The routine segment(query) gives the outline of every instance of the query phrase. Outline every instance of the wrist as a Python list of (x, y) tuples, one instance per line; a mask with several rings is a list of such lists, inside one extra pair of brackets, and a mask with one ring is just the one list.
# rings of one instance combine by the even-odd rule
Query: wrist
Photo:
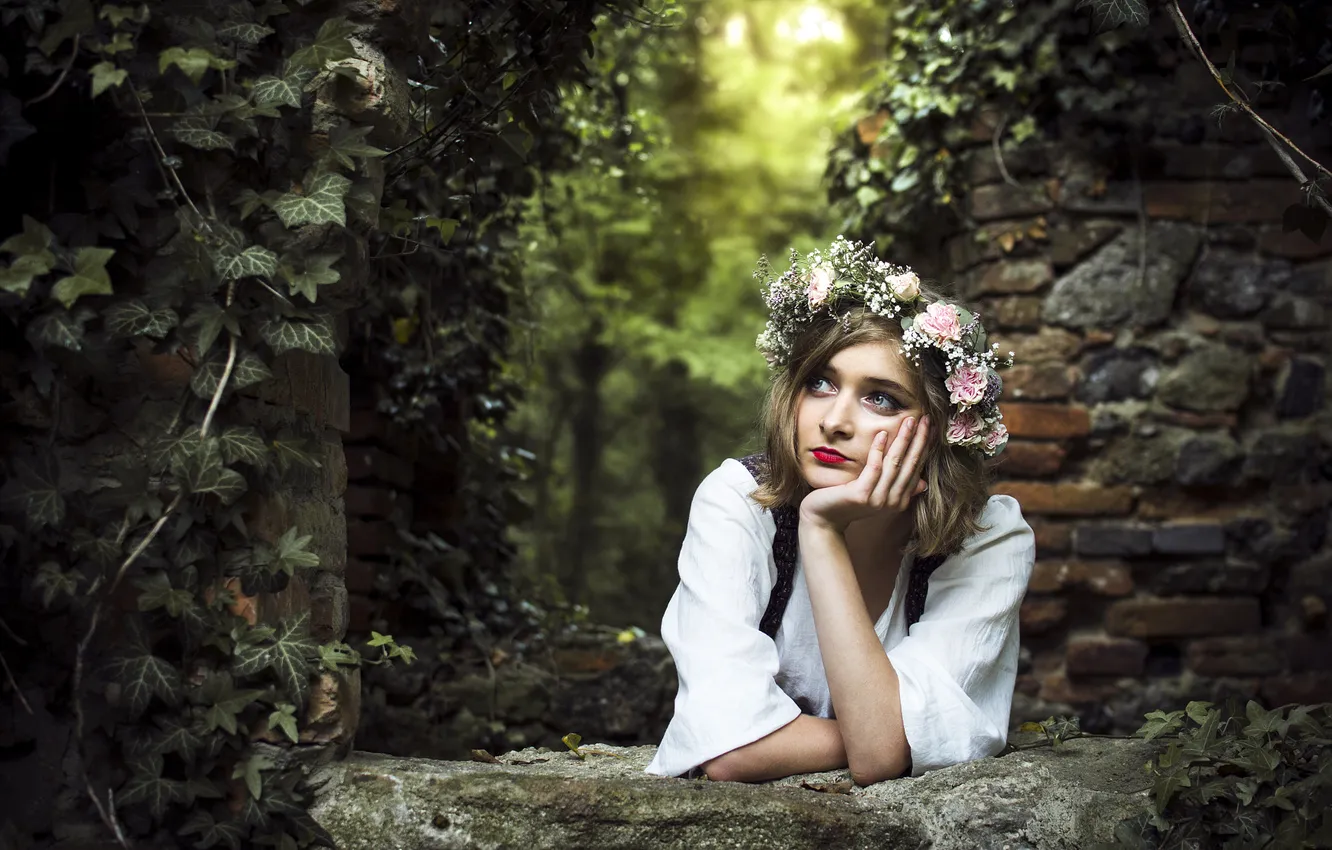
[(808, 531), (818, 533), (834, 534), (839, 536), (845, 533), (845, 526), (837, 524), (828, 518), (812, 512), (807, 512), (802, 509), (799, 513), (799, 530), (803, 532)]

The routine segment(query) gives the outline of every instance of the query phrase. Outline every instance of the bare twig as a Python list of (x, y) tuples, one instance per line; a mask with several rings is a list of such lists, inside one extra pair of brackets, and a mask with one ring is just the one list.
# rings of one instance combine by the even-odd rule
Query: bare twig
[(211, 232), (211, 228), (207, 219), (195, 204), (179, 177), (156, 133), (148, 117), (142, 100), (137, 91), (131, 85), (131, 89), (138, 107), (143, 123), (156, 152), (159, 168), (169, 175), (169, 182), (173, 182), (176, 188), (194, 213), (198, 221), (203, 227)]
[(53, 95), (60, 87), (71, 69), (74, 62), (77, 57), (80, 45), (80, 34), (75, 33), (73, 41), (73, 45), (70, 57), (59, 75), (52, 85), (42, 94), (26, 103), (26, 106), (34, 105), (47, 99)]
[(26, 647), (28, 646), (28, 642), (18, 636), (8, 625), (2, 617), (0, 617), (0, 628), (13, 640), (21, 646)]
[[(1207, 56), (1200, 43), (1184, 16), (1177, 0), (1171, 0), (1169, 11), (1179, 33), (1195, 54), (1205, 65), (1225, 94), (1262, 129), (1268, 141), (1303, 186), (1309, 182), (1298, 168), (1294, 168), (1294, 160), (1274, 142), (1277, 138), (1292, 151), (1310, 163), (1324, 176), (1332, 177), (1332, 172), (1301, 149), (1291, 140), (1266, 121), (1249, 105), (1246, 98), (1235, 93), (1227, 84), (1216, 67)], [(1314, 195), (1328, 213), (1332, 214), (1332, 207), (1326, 198)]]
[(23, 694), (8, 665), (3, 653), (0, 653), (0, 666), (2, 666), (10, 684), (24, 708), (31, 716), (35, 713)]
[(1004, 114), (1001, 119), (992, 136), (992, 144), (993, 154), (998, 168), (1005, 182), (1014, 187), (1021, 188), (1020, 184), (1012, 177), (1007, 168), (1001, 150), (1000, 140), (1008, 120), (1008, 115)]
[(107, 807), (103, 805), (93, 788), (91, 782), (88, 778), (85, 770), (84, 777), (87, 793), (97, 809), (102, 820), (116, 837), (119, 844), (128, 850), (131, 846), (118, 821), (115, 817), (115, 811), (113, 793), (108, 787), (107, 794)]

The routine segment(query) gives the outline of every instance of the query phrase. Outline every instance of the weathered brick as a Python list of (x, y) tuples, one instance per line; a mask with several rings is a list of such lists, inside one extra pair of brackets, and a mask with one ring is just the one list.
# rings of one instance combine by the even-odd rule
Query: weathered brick
[(1108, 633), (1119, 636), (1143, 638), (1164, 638), (1221, 635), (1255, 631), (1261, 626), (1261, 612), (1258, 600), (1251, 598), (1178, 597), (1174, 598), (1143, 598), (1122, 600), (1113, 604), (1106, 613), (1105, 625)]
[(974, 187), (969, 194), (969, 208), (972, 217), (978, 221), (987, 221), (997, 219), (1019, 218), (1048, 212), (1054, 207), (1044, 184), (1030, 182), (1019, 187), (1004, 183)]
[[(1044, 174), (1049, 165), (1049, 150), (1044, 146), (1032, 144), (1025, 144), (1015, 150), (1005, 150), (1002, 155), (1005, 168), (1010, 176), (1017, 178), (1034, 176)], [(1004, 178), (993, 148), (979, 148), (970, 152), (966, 157), (967, 183), (973, 185), (998, 182)]]
[(348, 487), (344, 497), (347, 516), (374, 516), (386, 518), (392, 515), (395, 509), (401, 508), (410, 513), (410, 497), (406, 497), (399, 491), (390, 488), (359, 485)]
[(1188, 668), (1199, 675), (1208, 676), (1261, 676), (1270, 675), (1283, 669), (1283, 660), (1272, 640), (1265, 636), (1238, 637), (1222, 636), (1191, 641), (1188, 646), (1186, 660)]
[(1073, 588), (1084, 589), (1100, 595), (1111, 596), (1124, 596), (1132, 593), (1134, 585), (1131, 573), (1126, 566), (1120, 563), (1058, 560), (1040, 560), (1035, 563), (1028, 585), (1029, 591), (1039, 593), (1057, 593)]
[(1292, 591), (1307, 591), (1332, 596), (1332, 556), (1324, 555), (1296, 564), (1291, 567), (1288, 584)]
[(985, 299), (980, 306), (988, 327), (1006, 330), (1035, 328), (1041, 325), (1042, 299), (1035, 296), (1011, 296), (1003, 298)]
[(1311, 705), (1332, 701), (1332, 673), (1308, 672), (1271, 677), (1264, 680), (1261, 691), (1264, 703), (1273, 706), (1295, 703)]
[(1106, 487), (1088, 484), (1011, 481), (996, 482), (992, 492), (1011, 496), (1019, 502), (1025, 513), (1051, 515), (1121, 515), (1129, 513), (1133, 506), (1133, 496), (1130, 488), (1123, 486)]
[(1164, 554), (1191, 555), (1204, 555), (1225, 554), (1225, 536), (1224, 527), (1219, 523), (1177, 523), (1158, 527), (1153, 533), (1151, 544), (1153, 551)]
[(1202, 593), (1218, 593), (1257, 594), (1266, 589), (1270, 579), (1270, 568), (1260, 565), (1240, 562), (1230, 563), (1219, 561), (1202, 561), (1175, 564), (1152, 571), (1146, 585), (1154, 592), (1163, 595)]
[(1255, 179), (1238, 182), (1186, 181), (1158, 181), (1143, 183), (1143, 196), (1148, 216), (1154, 219), (1178, 219), (1214, 224), (1280, 221), (1286, 207), (1299, 200), (1298, 187), (1292, 187), (1288, 179)]
[(889, 117), (889, 111), (881, 109), (875, 113), (861, 118), (857, 121), (856, 128), (857, 135), (861, 143), (867, 146), (871, 145), (877, 140), (878, 136)]
[(1120, 233), (1123, 228), (1122, 222), (1103, 220), (1090, 220), (1070, 228), (1056, 228), (1051, 230), (1049, 256), (1053, 264), (1060, 267), (1069, 266), (1079, 261)]
[(1134, 639), (1097, 636), (1071, 637), (1066, 647), (1066, 670), (1071, 675), (1138, 676), (1142, 673), (1148, 650), (1147, 644)]
[(1036, 292), (1053, 281), (1053, 269), (1049, 262), (1042, 259), (1003, 260), (983, 267), (976, 276), (976, 294), (1028, 294)]
[(986, 223), (972, 231), (960, 233), (947, 241), (947, 252), (951, 268), (956, 273), (960, 273), (985, 260), (995, 260), (1007, 257), (1029, 256), (1038, 253), (1040, 246), (1030, 240), (1019, 240), (1009, 251), (1005, 251), (999, 240), (1005, 234), (1024, 234), (1043, 227), (1043, 219), (1032, 218), (1008, 221), (999, 221)]
[(1146, 555), (1152, 551), (1153, 531), (1149, 528), (1120, 523), (1106, 524), (1079, 524), (1074, 531), (1074, 549), (1080, 555), (1094, 557), (1122, 557)]
[(377, 480), (406, 489), (411, 487), (414, 482), (414, 469), (411, 464), (377, 447), (357, 446), (346, 448), (348, 478), (353, 481)]
[(350, 428), (350, 378), (334, 357), (294, 350), (275, 357), (273, 364), (274, 378), (244, 392), (276, 405), (288, 406), (313, 417), (318, 424), (330, 426), (346, 433)]
[(1070, 366), (1054, 363), (1019, 363), (1004, 373), (1004, 394), (1010, 398), (1020, 400), (1062, 400), (1069, 396), (1076, 382), (1077, 370)]
[(385, 556), (391, 547), (401, 546), (401, 542), (392, 524), (382, 521), (364, 521), (354, 520), (348, 522), (347, 539), (348, 553), (353, 556)]
[(1038, 517), (1032, 517), (1027, 520), (1033, 531), (1038, 557), (1067, 554), (1071, 547), (1071, 526), (1066, 523), (1045, 520)]
[(1020, 608), (1019, 618), (1020, 632), (1023, 636), (1042, 634), (1048, 632), (1063, 623), (1067, 616), (1068, 604), (1064, 599), (1047, 597), (1027, 597), (1023, 602)]
[(1018, 440), (1011, 440), (1000, 457), (998, 468), (1006, 475), (1022, 477), (1048, 477), (1058, 472), (1067, 453), (1066, 449), (1056, 443), (1047, 443)]
[(1055, 404), (1027, 403), (1010, 403), (999, 405), (1010, 436), (1019, 437), (1046, 438), (1060, 438), (1084, 436), (1091, 432), (1090, 416), (1085, 408)]
[[(1283, 653), (1292, 672), (1323, 671), (1332, 672), (1332, 636), (1325, 632), (1285, 635), (1281, 639)], [(1273, 672), (1270, 667), (1265, 673)]]
[(382, 442), (387, 439), (388, 431), (388, 419), (374, 410), (363, 408), (351, 409), (349, 421), (349, 430), (346, 436), (347, 443), (366, 442)]
[(1278, 227), (1264, 230), (1259, 238), (1259, 250), (1264, 253), (1294, 260), (1312, 260), (1332, 255), (1332, 228), (1328, 229), (1319, 241), (1315, 242), (1299, 231), (1286, 232)]
[(1081, 704), (1086, 703), (1103, 703), (1118, 694), (1121, 688), (1116, 678), (1096, 677), (1080, 677), (1075, 680), (1063, 671), (1055, 671), (1043, 677), (1040, 693), (1040, 699), (1051, 702)]
[(345, 584), (348, 591), (353, 594), (362, 593), (369, 593), (373, 591), (375, 586), (375, 577), (381, 565), (354, 558), (348, 560), (345, 575)]
[(313, 578), (309, 595), (310, 625), (310, 635), (320, 643), (341, 640), (345, 637), (349, 619), (348, 592), (342, 578), (326, 573), (316, 573)]
[[(1048, 362), (1066, 364), (1074, 358), (1082, 348), (1083, 340), (1077, 335), (1065, 330), (1047, 326), (1032, 334), (1004, 334), (990, 337), (1001, 346), (999, 350), (1005, 356), (1011, 349), (1015, 354), (1016, 360), (1021, 364)], [(1009, 380), (1005, 377), (1006, 387)]]

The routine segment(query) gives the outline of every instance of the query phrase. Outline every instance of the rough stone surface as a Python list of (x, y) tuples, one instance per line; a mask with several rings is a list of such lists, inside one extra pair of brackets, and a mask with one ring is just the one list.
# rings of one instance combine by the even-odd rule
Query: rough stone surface
[[(1086, 848), (1112, 834), (1116, 823), (1143, 810), (1150, 781), (1141, 765), (1160, 751), (1160, 743), (1079, 738), (1057, 752), (1041, 747), (936, 771), (918, 779), (903, 779), (855, 789), (844, 771), (800, 776), (758, 785), (650, 777), (643, 772), (655, 748), (584, 744), (585, 761), (568, 752), (528, 749), (503, 755), (494, 763), (433, 761), (357, 753), (346, 761), (321, 768), (312, 779), (321, 790), (312, 814), (344, 850), (480, 848), (642, 848), (827, 847), (879, 849), (897, 847), (970, 848)], [(1031, 742), (1035, 736), (1014, 736), (1015, 741)]]
[(1174, 467), (1175, 481), (1186, 486), (1215, 486), (1225, 484), (1233, 478), (1240, 468), (1241, 458), (1239, 446), (1233, 439), (1224, 435), (1202, 434), (1185, 441), (1179, 450)]
[(1322, 408), (1324, 402), (1325, 368), (1320, 362), (1306, 358), (1293, 358), (1284, 365), (1277, 383), (1277, 396), (1276, 413), (1279, 418), (1290, 419), (1307, 417)]
[(1056, 281), (1044, 305), (1044, 319), (1050, 323), (1077, 328), (1103, 328), (1121, 324), (1133, 327), (1145, 327), (1161, 323), (1170, 315), (1177, 288), (1184, 278), (1199, 244), (1197, 229), (1186, 225), (1158, 222), (1147, 227), (1146, 262), (1140, 276), (1140, 239), (1137, 229), (1127, 230)]
[(1266, 306), (1276, 282), (1272, 279), (1276, 273), (1262, 259), (1250, 252), (1241, 252), (1226, 248), (1215, 248), (1206, 252), (1195, 266), (1187, 284), (1190, 300), (1205, 311), (1222, 318), (1237, 318), (1253, 315)]
[(1179, 364), (1162, 378), (1158, 388), (1158, 395), (1162, 401), (1174, 407), (1194, 411), (1234, 411), (1241, 406), (1248, 394), (1253, 361), (1248, 355), (1227, 346), (1218, 344), (1205, 344), (1184, 357)]
[(1084, 378), (1079, 388), (1078, 397), (1081, 401), (1090, 404), (1146, 397), (1150, 395), (1159, 377), (1159, 365), (1155, 354), (1149, 350), (1140, 348), (1114, 349), (1097, 352), (1088, 357), (1084, 369)]

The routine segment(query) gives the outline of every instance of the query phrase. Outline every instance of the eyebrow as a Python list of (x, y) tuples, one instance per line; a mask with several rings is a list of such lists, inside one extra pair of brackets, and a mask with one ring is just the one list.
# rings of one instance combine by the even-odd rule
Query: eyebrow
[[(888, 389), (906, 397), (909, 400), (914, 401), (914, 394), (906, 387), (891, 379), (871, 376), (863, 379), (863, 383), (877, 386)], [(830, 363), (824, 367), (824, 371), (828, 372), (835, 376), (839, 375), (838, 370)]]

